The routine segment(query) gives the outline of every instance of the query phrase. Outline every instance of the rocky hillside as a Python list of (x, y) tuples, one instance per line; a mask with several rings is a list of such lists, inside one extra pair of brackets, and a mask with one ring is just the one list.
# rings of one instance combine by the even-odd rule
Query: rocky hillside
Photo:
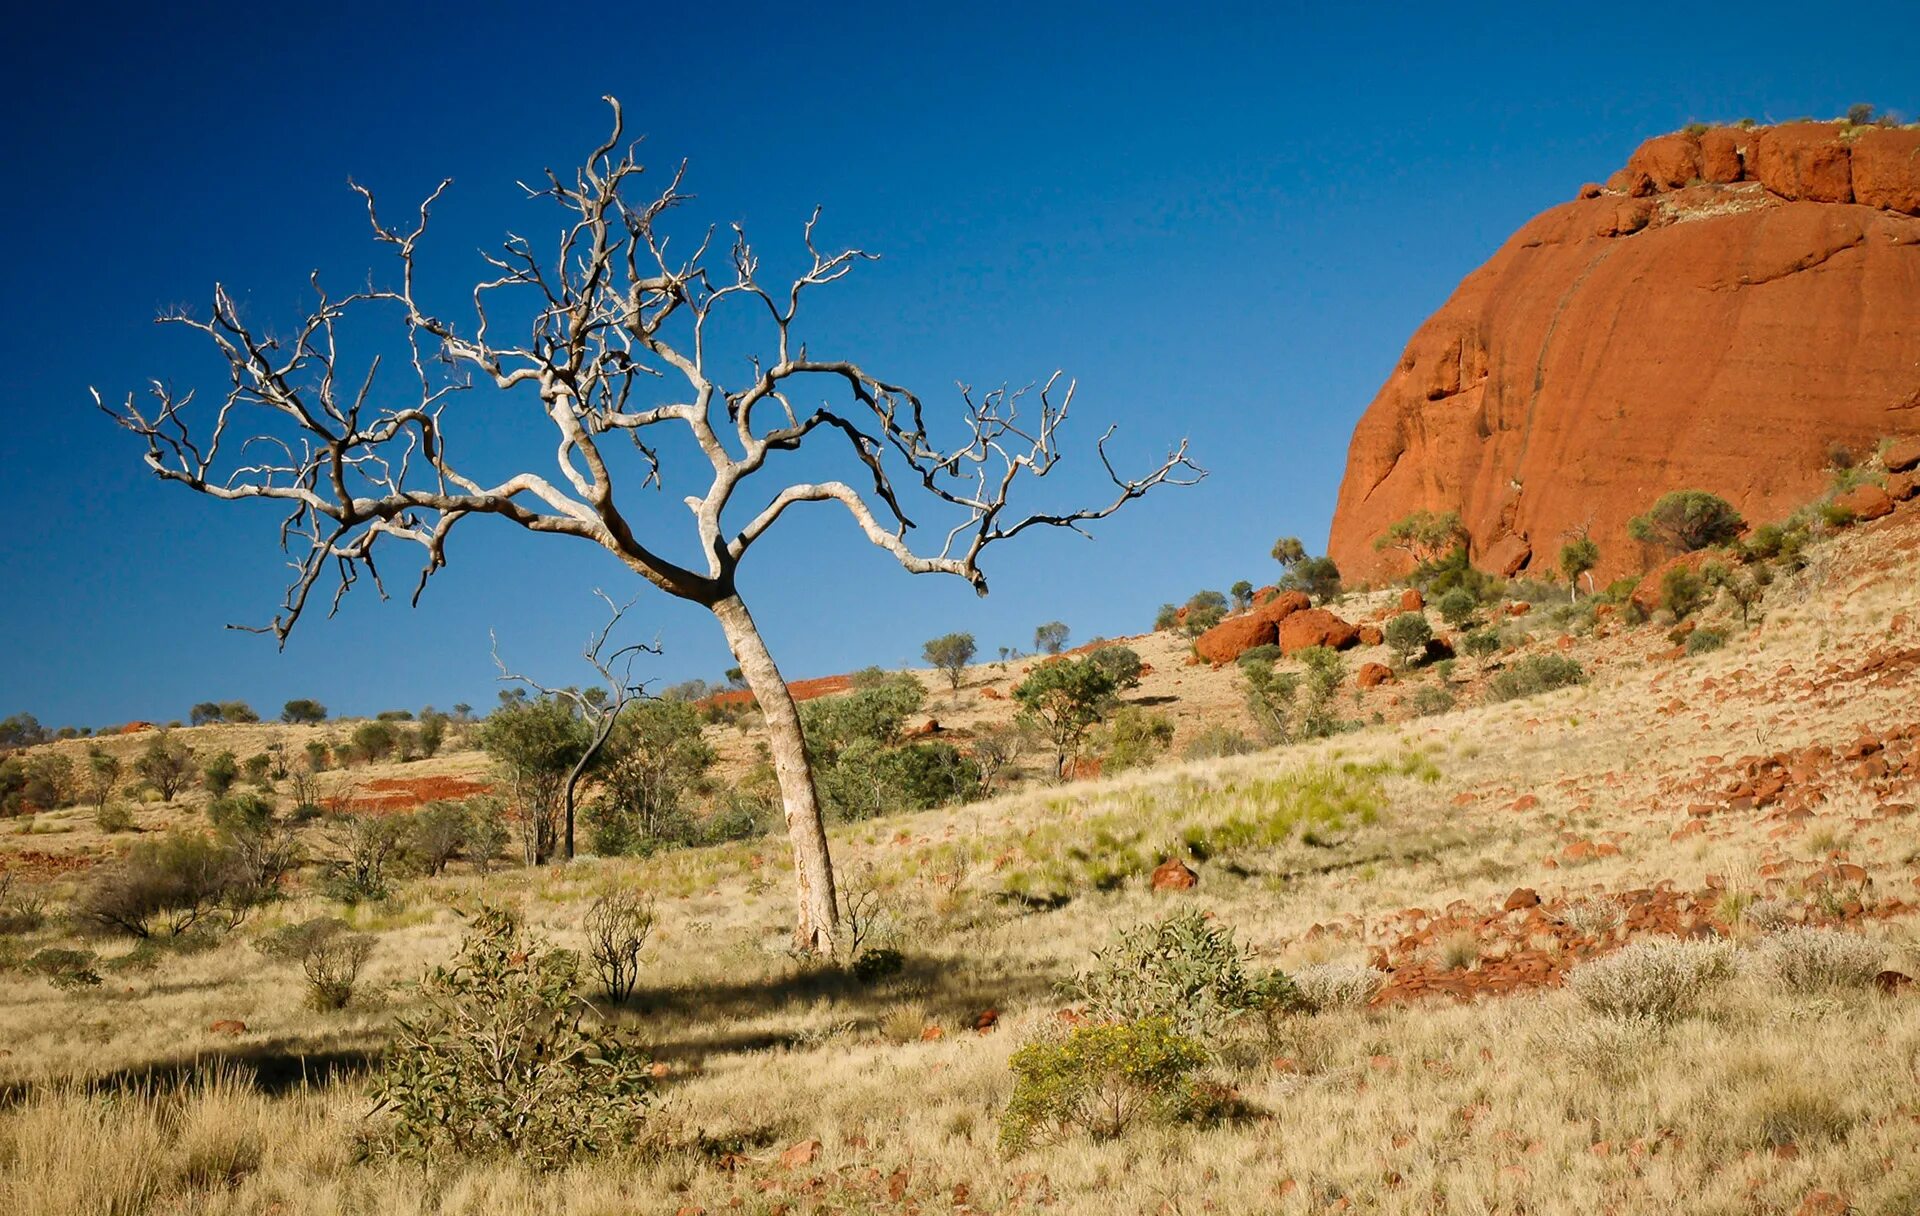
[(1476, 564), (1502, 574), (1550, 571), (1567, 531), (1586, 526), (1600, 546), (1602, 580), (1641, 570), (1646, 554), (1627, 536), (1626, 521), (1666, 490), (1698, 487), (1727, 497), (1754, 521), (1782, 516), (1820, 493), (1837, 448), (1865, 456), (1887, 435), (1920, 435), (1920, 129), (1803, 122), (1771, 127), (1691, 129), (1650, 140), (1604, 186), (1592, 185), (1526, 224), (1419, 329), (1355, 430), (1328, 548), (1351, 582), (1396, 576), (1404, 559), (1374, 551), (1374, 537), (1416, 508), (1460, 512)]

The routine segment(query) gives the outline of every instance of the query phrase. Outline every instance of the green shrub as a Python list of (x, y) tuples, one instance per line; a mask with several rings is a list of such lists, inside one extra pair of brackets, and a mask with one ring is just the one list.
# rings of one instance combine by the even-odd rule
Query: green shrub
[(851, 973), (860, 983), (871, 984), (900, 973), (905, 968), (905, 958), (902, 952), (892, 947), (876, 946), (862, 951), (854, 957), (851, 967)]
[(1442, 686), (1434, 684), (1426, 684), (1415, 690), (1412, 699), (1412, 706), (1417, 715), (1430, 716), (1446, 713), (1456, 706), (1456, 698), (1449, 690)]
[(1436, 603), (1436, 609), (1447, 624), (1456, 628), (1463, 626), (1472, 619), (1479, 606), (1479, 602), (1470, 590), (1460, 587), (1456, 587), (1446, 592)]
[(202, 784), (216, 798), (227, 794), (239, 776), (239, 768), (234, 754), (230, 751), (221, 751), (202, 763)]
[(97, 958), (93, 951), (58, 948), (44, 948), (28, 958), (23, 965), (25, 971), (45, 979), (54, 987), (63, 991), (75, 991), (100, 985), (103, 979), (94, 968)]
[(1218, 624), (1226, 616), (1228, 601), (1223, 594), (1215, 590), (1203, 590), (1190, 597), (1185, 606), (1185, 614), (1181, 621), (1181, 629), (1188, 637), (1194, 637)]
[(1111, 677), (1116, 692), (1130, 690), (1139, 685), (1145, 665), (1137, 652), (1123, 645), (1114, 644), (1101, 646), (1088, 653), (1085, 660)]
[(1272, 1006), (1287, 1006), (1293, 999), (1292, 984), (1282, 972), (1252, 973), (1229, 928), (1208, 922), (1199, 911), (1186, 911), (1120, 931), (1108, 948), (1095, 953), (1093, 964), (1062, 987), (1067, 999), (1085, 1003), (1087, 1016), (1102, 1022), (1166, 1021), (1181, 1034), (1204, 1042), (1220, 1038), (1241, 1015)]
[(1088, 732), (1109, 712), (1116, 689), (1112, 674), (1089, 661), (1072, 659), (1041, 663), (1012, 691), (1023, 719), (1029, 722), (1055, 746), (1055, 775), (1064, 775), (1067, 758), (1077, 750)]
[(372, 1151), (413, 1159), (500, 1158), (534, 1170), (550, 1170), (627, 1145), (639, 1135), (651, 1103), (651, 1079), (646, 1056), (615, 1028), (598, 1023), (574, 991), (579, 979), (579, 958), (529, 934), (509, 911), (483, 907), (452, 962), (429, 971), (420, 984), (426, 1012), (397, 1020), (395, 1039), (373, 1084), (378, 1124), (369, 1140)]
[(1733, 542), (1745, 528), (1745, 522), (1736, 510), (1722, 498), (1701, 490), (1683, 490), (1666, 493), (1644, 514), (1629, 521), (1629, 533), (1635, 539), (1660, 545), (1677, 552), (1691, 552)]
[(288, 701), (284, 703), (281, 719), (284, 724), (311, 724), (323, 722), (327, 719), (327, 711), (324, 705), (314, 700), (302, 698)]
[(256, 945), (263, 954), (299, 965), (308, 986), (308, 1005), (319, 1010), (338, 1010), (348, 1006), (360, 974), (372, 952), (374, 940), (370, 935), (352, 932), (344, 922), (334, 917), (322, 917), (285, 926), (262, 938)]
[(973, 661), (977, 648), (975, 638), (971, 633), (955, 632), (929, 640), (923, 645), (923, 656), (929, 665), (946, 676), (952, 689), (957, 690), (963, 682), (967, 665)]
[(324, 832), (336, 854), (327, 861), (323, 889), (330, 898), (349, 905), (384, 900), (392, 893), (388, 868), (398, 855), (404, 842), (408, 825), (405, 820), (396, 817), (339, 813), (328, 816)]
[(1578, 661), (1559, 655), (1532, 655), (1521, 659), (1489, 681), (1486, 694), (1489, 701), (1500, 702), (1525, 697), (1584, 682), (1585, 674)]
[(1166, 1018), (1135, 1022), (1078, 1026), (1061, 1037), (1045, 1036), (1024, 1044), (1012, 1056), (1013, 1091), (1000, 1123), (1000, 1144), (1004, 1152), (1015, 1153), (1082, 1133), (1103, 1139), (1118, 1136), (1138, 1121), (1171, 1122), (1186, 1117), (1196, 1100), (1190, 1078), (1208, 1063), (1204, 1046), (1177, 1031)]
[(1885, 944), (1859, 935), (1826, 928), (1795, 926), (1768, 935), (1757, 945), (1756, 956), (1760, 972), (1790, 991), (1803, 993), (1835, 988), (1865, 988), (1880, 971), (1888, 953)]
[(1124, 706), (1116, 712), (1106, 729), (1103, 744), (1105, 772), (1115, 773), (1152, 764), (1167, 750), (1174, 733), (1174, 723), (1166, 715), (1135, 706)]
[(1416, 654), (1423, 652), (1427, 644), (1433, 637), (1431, 626), (1424, 614), (1419, 612), (1403, 612), (1389, 620), (1383, 631), (1385, 641), (1403, 665), (1410, 663)]
[(1472, 656), (1484, 659), (1497, 652), (1501, 646), (1498, 631), (1492, 628), (1485, 628), (1467, 634), (1463, 641), (1463, 648)]
[(1671, 613), (1676, 620), (1683, 620), (1703, 606), (1706, 601), (1706, 582), (1700, 575), (1684, 567), (1679, 567), (1666, 572), (1662, 579), (1659, 606)]
[(607, 999), (616, 1003), (624, 1002), (631, 994), (637, 982), (640, 956), (656, 921), (653, 900), (633, 890), (621, 889), (600, 897), (589, 909), (584, 924), (589, 944), (589, 954)]
[(843, 821), (860, 821), (891, 813), (924, 810), (967, 801), (981, 793), (981, 775), (978, 763), (950, 743), (935, 741), (889, 747), (865, 739), (842, 748), (831, 762), (815, 771), (821, 798), (834, 818)]
[(105, 833), (114, 834), (130, 831), (134, 826), (134, 817), (130, 809), (123, 804), (109, 803), (96, 810), (94, 820), (97, 829)]
[(1728, 637), (1724, 630), (1709, 628), (1696, 628), (1687, 638), (1685, 644), (1685, 653), (1690, 656), (1694, 656), (1719, 650), (1724, 646)]
[(1334, 560), (1330, 556), (1304, 557), (1289, 567), (1276, 586), (1282, 591), (1302, 591), (1316, 603), (1324, 603), (1339, 596), (1342, 589), (1342, 576)]
[(1247, 649), (1238, 657), (1236, 663), (1243, 667), (1262, 665), (1270, 667), (1285, 656), (1279, 646), (1274, 644), (1264, 644)]

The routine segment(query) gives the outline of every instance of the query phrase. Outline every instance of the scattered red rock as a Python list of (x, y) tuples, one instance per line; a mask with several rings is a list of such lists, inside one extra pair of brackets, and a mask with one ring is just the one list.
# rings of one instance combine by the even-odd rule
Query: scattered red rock
[(1512, 892), (1503, 905), (1503, 911), (1510, 911), (1522, 910), (1539, 906), (1541, 901), (1536, 891), (1530, 888), (1519, 888)]
[(778, 1160), (781, 1167), (788, 1170), (796, 1170), (812, 1165), (818, 1158), (822, 1145), (818, 1139), (808, 1139), (796, 1143), (781, 1153)]
[(1400, 600), (1400, 612), (1418, 612), (1423, 610), (1425, 605), (1423, 595), (1417, 588), (1409, 587), (1403, 590)]

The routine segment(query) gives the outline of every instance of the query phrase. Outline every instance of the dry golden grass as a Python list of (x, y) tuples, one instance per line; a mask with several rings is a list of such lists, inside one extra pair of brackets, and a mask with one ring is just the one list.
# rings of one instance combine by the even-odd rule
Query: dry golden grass
[[(848, 883), (881, 892), (907, 970), (867, 988), (788, 958), (789, 871), (777, 839), (636, 859), (411, 881), (389, 904), (343, 913), (304, 888), (201, 953), (165, 954), (147, 971), (112, 967), (125, 944), (82, 942), (108, 956), (100, 989), (67, 995), (18, 970), (0, 970), (0, 1211), (298, 1213), (809, 1211), (1285, 1212), (1552, 1213), (1792, 1213), (1811, 1191), (1833, 1191), (1863, 1214), (1920, 1211), (1920, 998), (1851, 985), (1799, 992), (1757, 967), (1768, 927), (1804, 917), (1821, 892), (1760, 877), (1767, 863), (1847, 860), (1869, 870), (1867, 934), (1910, 974), (1920, 962), (1912, 916), (1886, 913), (1920, 875), (1911, 819), (1875, 818), (1877, 799), (1839, 782), (1804, 824), (1728, 811), (1676, 840), (1708, 758), (1850, 741), (1864, 729), (1914, 720), (1912, 682), (1847, 678), (1873, 650), (1918, 646), (1914, 527), (1847, 534), (1769, 600), (1767, 623), (1710, 655), (1669, 662), (1662, 629), (1574, 641), (1592, 683), (1527, 700), (1405, 720), (1408, 684), (1367, 694), (1391, 721), (1321, 742), (1057, 788), (1034, 784), (988, 803), (835, 828), (835, 852)], [(1609, 896), (1665, 881), (1698, 892), (1712, 875), (1739, 945), (1740, 973), (1670, 1026), (1599, 1017), (1558, 988), (1466, 1003), (1427, 1001), (1281, 1018), (1224, 1043), (1212, 1078), (1238, 1092), (1245, 1114), (1216, 1126), (1143, 1130), (1115, 1143), (1072, 1142), (1008, 1159), (995, 1146), (1012, 1050), (1062, 1005), (1054, 989), (1118, 928), (1190, 903), (1229, 923), (1265, 966), (1358, 965), (1398, 933), (1389, 916), (1461, 902), (1491, 911), (1517, 886), (1576, 902), (1601, 930), (1614, 932)], [(635, 1000), (608, 1014), (638, 1027), (669, 1069), (649, 1144), (550, 1177), (504, 1162), (414, 1167), (358, 1162), (354, 1147), (369, 1105), (354, 1070), (379, 1048), (423, 968), (452, 954), (466, 911), (485, 900), (515, 905), (543, 932), (572, 945), (593, 895), (619, 885), (655, 892), (660, 913)], [(1068, 882), (1062, 906), (1015, 898), (1019, 874), (1128, 847), (1155, 856), (1189, 828), (1274, 805), (1273, 789), (1350, 764), (1371, 770), (1379, 813), (1304, 820), (1263, 846), (1203, 862), (1194, 892), (1158, 897), (1131, 871), (1106, 891)], [(276, 925), (327, 911), (377, 935), (378, 947), (352, 1006), (335, 1014), (305, 1008), (297, 973), (250, 944)], [(1150, 653), (1168, 692), (1222, 687), (1209, 712), (1225, 713), (1231, 684)], [(1436, 948), (1452, 966), (1485, 966), (1489, 942), (1445, 939)], [(12, 942), (16, 952), (73, 940), (57, 920)], [(789, 1171), (778, 1153), (808, 1138), (822, 1142), (817, 1162)], [(1605, 840), (1619, 851), (1576, 864), (1562, 856), (1572, 840)], [(461, 752), (404, 774), (478, 764)], [(0, 848), (43, 848), (38, 836), (0, 836)], [(221, 1018), (247, 1023), (237, 1038), (210, 1031)], [(1101, 846), (1102, 825), (1139, 838)], [(933, 713), (964, 725), (972, 708)]]

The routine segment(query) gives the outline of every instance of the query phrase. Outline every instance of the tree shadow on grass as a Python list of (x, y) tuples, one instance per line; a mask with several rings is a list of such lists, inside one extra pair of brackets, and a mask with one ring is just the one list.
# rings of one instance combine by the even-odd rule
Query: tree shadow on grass
[[(285, 1096), (307, 1088), (318, 1090), (340, 1083), (352, 1083), (369, 1073), (381, 1054), (373, 1048), (343, 1048), (308, 1050), (286, 1040), (272, 1040), (257, 1044), (243, 1044), (145, 1063), (85, 1079), (80, 1085), (89, 1094), (162, 1093), (234, 1069), (246, 1073), (254, 1089), (270, 1096)], [(40, 1086), (32, 1082), (16, 1081), (0, 1085), (0, 1107), (14, 1106)]]
[(740, 1027), (738, 1023), (785, 1013), (830, 1010), (835, 1021), (874, 1024), (907, 999), (925, 1007), (929, 1021), (949, 1029), (970, 1027), (983, 1011), (1041, 1003), (1053, 999), (1057, 977), (1035, 969), (984, 967), (969, 959), (963, 980), (955, 960), (909, 955), (898, 971), (877, 980), (863, 980), (848, 970), (832, 966), (796, 964), (782, 974), (737, 981), (692, 983), (639, 990), (620, 1010), (636, 1016), (640, 1028), (653, 1031), (652, 1047), (661, 1058), (695, 1063), (712, 1057), (799, 1046), (808, 1041), (806, 1033)]

